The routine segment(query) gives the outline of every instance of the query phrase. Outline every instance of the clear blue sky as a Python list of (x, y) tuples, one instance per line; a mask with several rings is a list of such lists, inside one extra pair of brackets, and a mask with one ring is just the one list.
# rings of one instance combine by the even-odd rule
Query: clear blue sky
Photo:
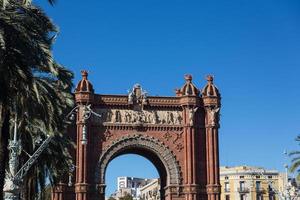
[[(222, 103), (220, 137), (220, 157), (222, 165), (254, 165), (283, 171), (284, 157), (282, 153), (284, 149), (291, 150), (299, 148), (294, 139), (300, 130), (300, 0), (194, 0), (114, 0), (74, 1), (58, 0), (56, 6), (52, 7), (42, 0), (37, 1), (60, 28), (60, 33), (53, 51), (57, 60), (75, 72), (75, 83), (80, 79), (80, 69), (89, 69), (90, 77), (97, 93), (105, 94), (114, 93), (124, 94), (137, 81), (152, 95), (174, 95), (174, 88), (182, 86), (184, 74), (189, 73), (193, 74), (195, 84), (200, 88), (204, 86), (206, 74), (211, 73), (215, 75), (215, 82), (222, 94)], [(113, 190), (115, 177), (119, 175), (155, 176), (157, 172), (147, 161), (133, 156), (125, 156), (113, 161), (108, 170), (109, 181), (108, 186), (109, 193)], [(121, 165), (123, 170), (117, 170)]]

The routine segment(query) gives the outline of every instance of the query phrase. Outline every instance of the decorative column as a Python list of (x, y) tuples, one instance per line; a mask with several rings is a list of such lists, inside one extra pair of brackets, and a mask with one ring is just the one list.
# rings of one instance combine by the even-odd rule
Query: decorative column
[(184, 138), (184, 162), (185, 168), (183, 172), (184, 174), (184, 186), (183, 191), (185, 195), (185, 200), (195, 200), (199, 199), (199, 183), (197, 183), (197, 152), (196, 129), (195, 125), (196, 113), (199, 107), (200, 98), (199, 95), (199, 91), (192, 82), (192, 75), (185, 75), (186, 84), (180, 89), (176, 91), (176, 95), (181, 98), (180, 101), (182, 106), (183, 112), (184, 134), (183, 132)]
[(218, 135), (219, 123), (220, 99), (221, 99), (220, 94), (217, 88), (213, 83), (213, 76), (209, 75), (207, 77), (207, 84), (202, 91), (202, 95), (205, 111), (205, 117), (206, 139), (206, 146), (207, 168), (207, 188), (208, 200), (220, 200), (220, 193), (221, 185), (220, 187), (219, 168), (219, 152)]
[(78, 84), (75, 90), (75, 97), (76, 103), (79, 107), (77, 118), (77, 140), (76, 145), (77, 143), (76, 154), (76, 182), (75, 186), (76, 200), (88, 200), (89, 198), (88, 194), (91, 187), (89, 180), (89, 164), (88, 166), (89, 144), (90, 137), (89, 130), (88, 118), (86, 115), (88, 107), (92, 106), (94, 99), (94, 92), (92, 84), (87, 79), (88, 75), (88, 71), (81, 71), (82, 76), (82, 80)]
[(66, 188), (68, 186), (64, 183), (59, 183), (53, 188), (52, 195), (51, 199), (54, 200), (64, 200)]

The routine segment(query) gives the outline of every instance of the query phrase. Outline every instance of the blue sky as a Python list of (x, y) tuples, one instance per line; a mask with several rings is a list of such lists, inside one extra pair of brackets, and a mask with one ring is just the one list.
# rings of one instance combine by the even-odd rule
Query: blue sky
[[(231, 166), (244, 164), (264, 167), (283, 171), (284, 157), (282, 153), (284, 149), (291, 150), (300, 148), (294, 139), (300, 132), (300, 32), (300, 0), (226, 0), (125, 0), (69, 1), (59, 0), (53, 8), (44, 1), (37, 1), (61, 29), (54, 48), (54, 55), (58, 61), (75, 72), (75, 83), (80, 79), (80, 69), (90, 70), (90, 78), (97, 93), (104, 94), (116, 93), (123, 94), (137, 82), (152, 95), (174, 95), (174, 89), (184, 85), (183, 75), (191, 72), (195, 84), (200, 88), (204, 87), (206, 74), (214, 74), (216, 84), (222, 93), (222, 103), (220, 137), (220, 156), (221, 164)], [(158, 174), (148, 161), (134, 156), (123, 156), (112, 161), (107, 172), (109, 193), (115, 188), (115, 177), (119, 175), (138, 176), (144, 175), (150, 178)], [(121, 165), (123, 170), (117, 170)]]

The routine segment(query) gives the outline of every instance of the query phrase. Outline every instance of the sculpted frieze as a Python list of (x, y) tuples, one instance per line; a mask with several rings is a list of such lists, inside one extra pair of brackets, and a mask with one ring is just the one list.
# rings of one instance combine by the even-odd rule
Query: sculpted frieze
[[(100, 119), (100, 123), (109, 123), (130, 124), (140, 123), (149, 124), (153, 124), (174, 125), (180, 125), (182, 122), (182, 112), (178, 111), (160, 111), (146, 110), (138, 111), (126, 109), (97, 109), (96, 112), (102, 116)], [(99, 122), (99, 118), (95, 119), (93, 119), (97, 122)]]

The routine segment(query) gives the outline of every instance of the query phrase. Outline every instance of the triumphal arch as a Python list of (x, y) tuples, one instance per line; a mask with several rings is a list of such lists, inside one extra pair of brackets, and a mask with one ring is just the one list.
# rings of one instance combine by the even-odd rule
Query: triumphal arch
[[(220, 200), (218, 136), (220, 103), (220, 94), (213, 82), (213, 76), (207, 76), (207, 82), (203, 89), (199, 90), (192, 81), (192, 75), (185, 75), (185, 82), (181, 88), (175, 90), (174, 96), (149, 96), (139, 84), (134, 85), (128, 95), (111, 95), (95, 94), (93, 86), (89, 81), (87, 72), (82, 70), (82, 79), (78, 84), (75, 91), (76, 102), (79, 107), (76, 123), (70, 129), (70, 133), (77, 145), (74, 154), (74, 161), (76, 159), (75, 184), (71, 186), (62, 182), (53, 189), (52, 200), (59, 200), (105, 200), (105, 176), (106, 169), (111, 160), (121, 155), (131, 153), (140, 155), (150, 160), (157, 169), (161, 180), (160, 198), (164, 200)], [(99, 115), (86, 118), (82, 113), (87, 104), (92, 111)]]

